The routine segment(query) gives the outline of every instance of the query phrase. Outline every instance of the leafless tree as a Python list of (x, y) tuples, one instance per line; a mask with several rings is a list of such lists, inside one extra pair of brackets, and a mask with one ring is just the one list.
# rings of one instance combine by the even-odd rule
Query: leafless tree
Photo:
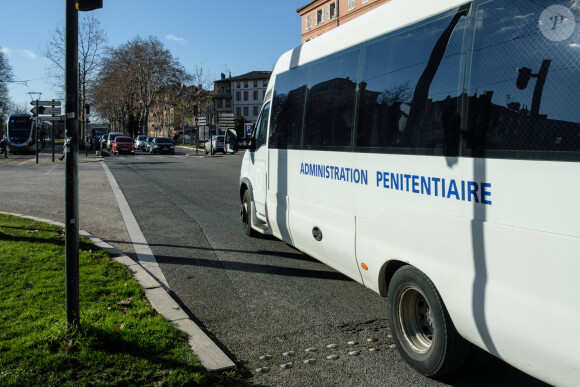
[(90, 93), (94, 109), (96, 111), (109, 122), (114, 130), (124, 132), (129, 127), (129, 117), (133, 114), (138, 101), (136, 96), (136, 92), (129, 69), (123, 67), (122, 62), (119, 57), (119, 52), (115, 50), (110, 50), (109, 54), (103, 59), (101, 69), (98, 74), (97, 79), (90, 89)]
[(13, 77), (12, 68), (8, 61), (6, 54), (0, 49), (0, 117), (3, 117), (9, 113), (11, 103), (8, 95), (8, 91), (7, 82), (11, 82)]
[[(81, 111), (82, 122), (85, 123), (85, 112), (84, 107), (87, 102), (87, 94), (90, 83), (94, 81), (98, 73), (106, 47), (108, 38), (106, 33), (99, 21), (91, 11), (87, 13), (83, 13), (79, 22), (79, 46), (78, 50), (79, 64), (79, 79)], [(61, 97), (64, 96), (65, 84), (65, 32), (63, 26), (58, 26), (48, 34), (50, 37), (43, 54), (48, 59), (49, 63), (47, 70), (53, 86), (56, 87)]]

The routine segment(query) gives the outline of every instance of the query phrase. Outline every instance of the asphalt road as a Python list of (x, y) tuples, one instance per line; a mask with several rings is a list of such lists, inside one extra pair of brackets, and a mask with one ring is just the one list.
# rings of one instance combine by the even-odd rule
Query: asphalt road
[[(243, 233), (239, 219), (238, 177), (242, 155), (195, 157), (180, 149), (176, 155), (155, 155), (140, 153), (134, 156), (111, 156), (101, 160), (79, 155), (79, 196), (80, 228), (90, 232), (131, 256), (135, 254), (101, 165), (104, 161), (114, 175), (171, 287), (188, 313), (239, 366), (239, 370), (252, 384), (268, 386), (539, 386), (543, 384), (496, 359), (478, 367), (473, 366), (460, 373), (438, 380), (424, 378), (406, 365), (393, 345), (386, 316), (386, 301), (350, 279), (279, 241), (269, 238), (249, 238)], [(11, 156), (8, 160), (0, 158), (0, 210), (34, 216), (64, 222), (64, 163), (53, 163), (45, 152), (39, 164), (34, 163), (34, 156)]]
[(238, 180), (242, 154), (208, 157), (139, 154), (135, 156), (110, 157), (106, 159), (171, 287), (196, 320), (242, 368), (251, 381), (257, 385), (312, 386), (346, 386), (523, 385), (541, 384), (497, 359), (484, 367), (476, 367), (454, 376), (437, 381), (422, 377), (410, 368), (400, 357), (390, 337), (385, 300), (352, 280), (277, 240), (270, 238), (249, 238), (243, 233), (239, 218)]

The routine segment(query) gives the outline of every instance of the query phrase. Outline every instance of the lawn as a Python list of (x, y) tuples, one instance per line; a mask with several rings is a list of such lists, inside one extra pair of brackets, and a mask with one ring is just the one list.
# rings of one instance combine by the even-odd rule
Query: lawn
[(27, 386), (50, 385), (143, 385), (166, 386), (230, 384), (233, 380), (233, 374), (219, 375), (208, 373), (201, 365), (188, 346), (185, 334), (175, 328), (151, 307), (139, 285), (124, 266), (112, 260), (108, 252), (97, 248), (84, 239), (80, 239), (80, 325), (73, 331), (67, 332), (65, 300), (65, 244), (63, 228), (26, 219), (0, 214), (0, 385), (23, 385)]

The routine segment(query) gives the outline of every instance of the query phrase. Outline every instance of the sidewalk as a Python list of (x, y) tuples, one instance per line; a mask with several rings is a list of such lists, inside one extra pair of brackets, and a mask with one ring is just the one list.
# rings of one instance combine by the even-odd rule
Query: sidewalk
[[(130, 209), (115, 181), (99, 153), (93, 150), (88, 152), (88, 157), (83, 150), (78, 156), (79, 196), (79, 227), (82, 235), (90, 239), (97, 245), (112, 252), (116, 260), (126, 265), (136, 280), (140, 282), (154, 308), (179, 329), (188, 334), (190, 347), (208, 371), (216, 371), (235, 367), (233, 363), (188, 316), (173, 299), (159, 267), (137, 225), (127, 220), (134, 219)], [(64, 184), (65, 162), (57, 159), (63, 154), (55, 151), (56, 160), (52, 163), (52, 149), (48, 148), (39, 154), (39, 164), (34, 156), (25, 157), (9, 154), (7, 159), (0, 157), (0, 212), (20, 215), (55, 224), (64, 227)]]

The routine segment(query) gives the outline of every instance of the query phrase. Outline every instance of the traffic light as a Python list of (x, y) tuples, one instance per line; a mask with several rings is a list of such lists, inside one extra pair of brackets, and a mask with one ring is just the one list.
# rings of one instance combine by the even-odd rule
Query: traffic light
[(196, 103), (194, 106), (194, 116), (196, 116), (197, 118), (198, 114), (198, 106)]
[(78, 0), (77, 5), (77, 9), (80, 11), (91, 11), (103, 7), (103, 0)]
[(90, 115), (90, 104), (86, 103), (88, 104), (85, 104), (85, 112), (87, 116)]

